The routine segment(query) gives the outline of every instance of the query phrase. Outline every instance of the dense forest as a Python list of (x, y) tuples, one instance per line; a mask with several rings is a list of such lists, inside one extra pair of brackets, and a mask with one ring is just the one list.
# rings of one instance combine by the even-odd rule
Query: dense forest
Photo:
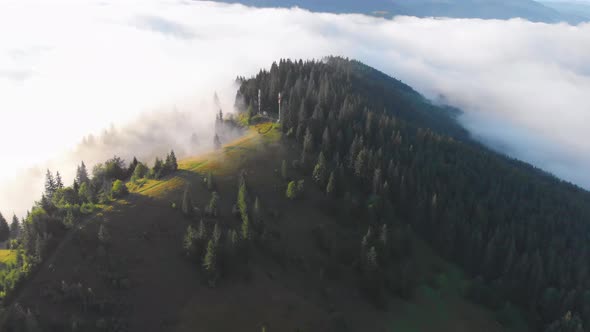
[[(417, 232), (445, 257), (459, 265), (475, 279), (468, 292), (471, 299), (497, 310), (516, 306), (526, 313), (529, 323), (537, 329), (549, 331), (583, 331), (582, 326), (590, 326), (590, 276), (589, 272), (590, 194), (576, 186), (563, 182), (528, 165), (493, 152), (470, 140), (452, 117), (452, 112), (432, 105), (409, 87), (356, 61), (333, 57), (320, 61), (299, 61), (283, 60), (250, 79), (238, 78), (240, 85), (235, 104), (251, 118), (260, 110), (278, 118), (279, 92), (282, 97), (280, 120), (284, 136), (300, 145), (301, 157), (292, 164), (309, 174), (328, 195), (347, 201), (346, 206), (368, 232), (359, 235), (361, 251), (358, 269), (369, 295), (379, 304), (379, 296), (387, 290), (390, 279), (391, 241), (386, 227), (394, 220), (400, 220)], [(296, 197), (298, 184), (290, 183), (287, 192), (288, 196)]]

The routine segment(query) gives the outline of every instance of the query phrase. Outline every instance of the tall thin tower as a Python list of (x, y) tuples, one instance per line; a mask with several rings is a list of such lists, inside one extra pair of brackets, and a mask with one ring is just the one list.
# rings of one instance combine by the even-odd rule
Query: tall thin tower
[(261, 107), (261, 91), (259, 88), (258, 93), (258, 114), (262, 114)]
[(278, 94), (278, 118), (277, 123), (280, 123), (281, 121), (281, 105), (282, 97), (280, 91)]

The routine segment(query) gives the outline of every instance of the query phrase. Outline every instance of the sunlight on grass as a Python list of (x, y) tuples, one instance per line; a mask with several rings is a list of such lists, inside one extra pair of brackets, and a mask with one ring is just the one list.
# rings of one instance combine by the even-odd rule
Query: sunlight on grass
[(221, 175), (230, 174), (238, 170), (251, 153), (264, 150), (268, 145), (278, 142), (281, 136), (280, 125), (270, 122), (266, 122), (250, 126), (243, 136), (222, 146), (221, 150), (211, 151), (206, 153), (179, 161), (179, 171), (171, 177), (158, 180), (152, 180), (144, 179), (134, 182), (129, 182), (127, 186), (130, 192), (147, 196), (156, 197), (164, 197), (169, 193), (184, 187), (185, 183), (191, 179), (196, 180), (210, 172), (216, 175)]
[(0, 264), (4, 265), (8, 265), (13, 263), (16, 262), (16, 250), (0, 250)]

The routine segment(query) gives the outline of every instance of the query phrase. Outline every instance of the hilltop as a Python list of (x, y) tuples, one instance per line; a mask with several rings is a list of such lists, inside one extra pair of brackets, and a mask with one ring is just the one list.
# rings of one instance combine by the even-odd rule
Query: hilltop
[[(6, 331), (386, 331), (523, 331), (544, 329), (553, 330), (590, 323), (586, 287), (589, 281), (584, 262), (590, 254), (587, 245), (590, 194), (523, 163), (505, 157), (473, 142), (453, 118), (455, 111), (433, 105), (408, 86), (357, 61), (329, 56), (320, 62), (282, 60), (251, 78), (238, 78), (235, 116), (216, 115), (215, 151), (177, 161), (173, 151), (150, 167), (134, 159), (128, 167), (116, 157), (97, 167), (90, 178), (82, 163), (74, 186), (65, 186), (48, 171), (47, 190), (10, 244), (17, 256), (6, 266), (9, 272), (20, 276), (15, 284), (3, 282), (5, 311), (0, 322)], [(239, 127), (243, 135), (237, 140), (224, 140), (224, 129)]]

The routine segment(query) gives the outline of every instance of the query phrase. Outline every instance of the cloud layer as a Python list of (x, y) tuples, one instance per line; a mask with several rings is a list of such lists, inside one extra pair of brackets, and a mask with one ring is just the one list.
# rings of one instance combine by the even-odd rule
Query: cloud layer
[[(11, 31), (0, 35), (0, 188), (0, 211), (5, 214), (22, 213), (40, 193), (43, 169), (48, 166), (63, 173), (70, 179), (81, 156), (91, 164), (113, 153), (149, 158), (152, 145), (174, 148), (189, 154), (195, 151), (186, 140), (194, 131), (202, 135), (206, 147), (215, 108), (212, 104), (213, 92), (218, 91), (227, 110), (235, 93), (231, 84), (237, 75), (250, 76), (279, 58), (320, 58), (326, 55), (340, 55), (358, 59), (406, 82), (428, 97), (445, 101), (466, 111), (461, 121), (479, 139), (513, 156), (532, 163), (565, 179), (590, 189), (590, 97), (590, 24), (576, 26), (539, 24), (520, 20), (424, 19), (401, 17), (389, 20), (359, 15), (318, 14), (298, 9), (256, 9), (235, 5), (188, 1), (128, 2), (115, 1), (62, 3), (35, 1), (8, 2), (0, 4), (0, 31)], [(108, 144), (83, 152), (78, 143), (89, 134), (100, 137), (103, 130), (112, 126), (121, 134), (115, 150)]]

